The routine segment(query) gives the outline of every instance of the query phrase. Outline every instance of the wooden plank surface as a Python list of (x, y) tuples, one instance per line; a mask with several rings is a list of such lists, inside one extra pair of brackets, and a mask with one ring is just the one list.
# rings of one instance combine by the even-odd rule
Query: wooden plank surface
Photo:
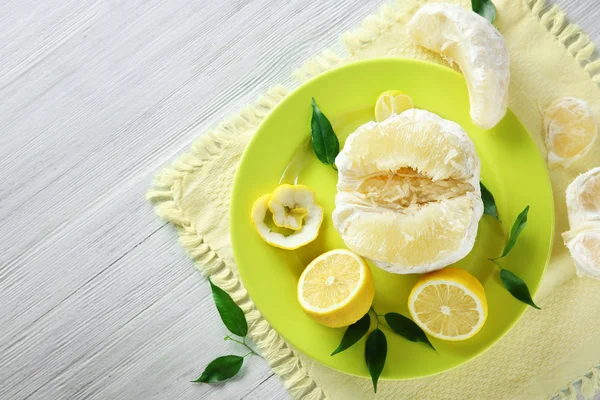
[[(210, 360), (225, 353), (240, 351), (233, 343), (222, 341), (226, 332), (215, 312), (207, 282), (200, 276), (177, 243), (175, 229), (158, 220), (144, 197), (154, 172), (187, 148), (198, 134), (258, 96), (273, 83), (289, 81), (292, 70), (324, 47), (338, 44), (338, 34), (352, 28), (381, 5), (379, 0), (322, 0), (318, 2), (258, 0), (208, 2), (204, 0), (4, 0), (0, 5), (0, 280), (0, 399), (287, 399), (284, 387), (260, 358), (251, 358), (237, 379), (215, 387), (189, 384)], [(557, 0), (574, 20), (600, 42), (600, 4), (590, 1)]]

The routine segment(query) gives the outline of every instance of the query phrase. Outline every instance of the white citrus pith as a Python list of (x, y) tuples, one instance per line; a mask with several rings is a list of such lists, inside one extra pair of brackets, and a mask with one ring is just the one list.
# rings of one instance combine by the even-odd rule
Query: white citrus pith
[(510, 75), (509, 65), (510, 61), (509, 53), (501, 35), (489, 21), (474, 12), (455, 5), (440, 3), (429, 3), (419, 9), (407, 25), (407, 33), (414, 42), (430, 50), (439, 53), (451, 62), (456, 62), (465, 76), (470, 98), (471, 118), (476, 125), (485, 129), (491, 129), (503, 118), (507, 110)]
[(480, 164), (472, 141), (459, 125), (424, 110), (411, 109), (379, 123), (371, 122), (360, 127), (350, 135), (336, 160), (338, 171), (338, 183), (333, 222), (349, 249), (364, 257), (371, 259), (377, 266), (394, 273), (422, 273), (442, 268), (465, 257), (472, 249), (483, 209), (479, 186)]

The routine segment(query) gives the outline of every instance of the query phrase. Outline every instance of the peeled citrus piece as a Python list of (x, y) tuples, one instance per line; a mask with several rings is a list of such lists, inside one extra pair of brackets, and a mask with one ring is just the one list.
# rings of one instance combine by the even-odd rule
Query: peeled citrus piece
[(471, 118), (476, 125), (485, 129), (491, 129), (503, 118), (507, 110), (510, 75), (510, 57), (502, 36), (488, 20), (471, 11), (456, 5), (440, 3), (430, 3), (421, 7), (415, 14), (407, 25), (408, 36), (416, 43), (443, 56), (451, 62), (456, 62), (465, 76), (469, 93)]
[(555, 100), (544, 112), (544, 121), (546, 133), (545, 139), (548, 152), (548, 164), (560, 164), (567, 167), (573, 162), (588, 153), (597, 137), (598, 129), (596, 122), (588, 105), (585, 101), (571, 97), (566, 97)]
[(566, 193), (566, 201), (570, 226), (571, 230), (562, 234), (566, 245), (575, 263), (576, 271), (579, 276), (589, 276), (600, 280), (600, 167), (596, 167), (577, 177), (568, 187)]
[(365, 315), (371, 306), (374, 296), (374, 287), (371, 273), (365, 261), (357, 255), (347, 250), (338, 249), (327, 252), (318, 257), (309, 264), (302, 274), (298, 283), (297, 294), (300, 305), (304, 312), (316, 321), (328, 327), (340, 327), (347, 326), (357, 321)]
[(395, 114), (399, 114), (408, 109), (415, 108), (411, 98), (401, 91), (395, 90), (391, 90), (382, 93), (377, 100), (374, 111), (376, 121), (380, 122)]
[(482, 285), (476, 278), (465, 270), (451, 267), (442, 270), (427, 274), (418, 280), (409, 295), (408, 304), (410, 313), (414, 321), (428, 334), (439, 339), (453, 341), (465, 340), (474, 336), (483, 326), (487, 317), (488, 308), (485, 293)]
[(596, 167), (580, 175), (567, 187), (566, 194), (566, 199), (569, 221), (571, 228), (575, 228), (584, 222), (589, 221), (596, 220), (600, 221), (600, 167)]
[(315, 215), (320, 214), (322, 219), (323, 210), (317, 203), (314, 191), (307, 187), (302, 185), (296, 185), (282, 184), (274, 190), (269, 201), (269, 208), (273, 215), (273, 221), (277, 226), (294, 230), (298, 230), (302, 228), (303, 221), (308, 215), (313, 214)]
[(288, 235), (272, 230), (264, 220), (268, 217), (267, 213), (271, 214), (269, 208), (269, 203), (272, 197), (272, 194), (266, 194), (257, 199), (254, 203), (252, 208), (251, 219), (255, 227), (261, 238), (271, 245), (282, 249), (291, 250), (301, 247), (315, 240), (318, 235), (321, 224), (323, 220), (323, 213), (322, 208), (318, 207), (307, 215), (305, 222), (301, 229), (292, 232)]
[(373, 261), (378, 266), (390, 272), (403, 274), (428, 272), (445, 267), (465, 257), (472, 249), (483, 209), (479, 185), (480, 165), (473, 143), (460, 126), (427, 111), (411, 109), (379, 123), (371, 122), (360, 127), (348, 137), (344, 147), (336, 159), (338, 170), (338, 190), (333, 218), (334, 225), (350, 250)]

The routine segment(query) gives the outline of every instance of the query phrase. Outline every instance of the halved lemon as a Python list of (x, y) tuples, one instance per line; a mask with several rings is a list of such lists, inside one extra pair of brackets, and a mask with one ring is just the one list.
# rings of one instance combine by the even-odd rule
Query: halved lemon
[(571, 97), (566, 97), (555, 100), (545, 111), (544, 116), (544, 121), (546, 132), (546, 144), (548, 152), (548, 164), (560, 164), (567, 167), (573, 162), (588, 153), (597, 137), (598, 130), (596, 122), (588, 105), (585, 101)]
[(298, 300), (303, 311), (317, 322), (329, 327), (341, 327), (350, 325), (362, 318), (368, 311), (371, 306), (374, 296), (374, 286), (371, 272), (366, 263), (361, 257), (347, 250), (337, 249), (325, 253), (313, 260), (306, 268), (302, 274), (298, 283), (297, 292)]
[(406, 110), (414, 108), (414, 105), (411, 98), (403, 92), (398, 90), (390, 90), (382, 93), (377, 99), (374, 112), (376, 121), (379, 122), (383, 121), (391, 116), (395, 114), (399, 114)]
[(488, 310), (486, 296), (482, 285), (476, 278), (465, 270), (457, 268), (445, 268), (445, 269), (424, 275), (414, 286), (409, 296), (408, 304), (410, 313), (414, 321), (428, 334), (439, 339), (451, 341), (465, 340), (474, 336), (483, 326), (486, 320)]

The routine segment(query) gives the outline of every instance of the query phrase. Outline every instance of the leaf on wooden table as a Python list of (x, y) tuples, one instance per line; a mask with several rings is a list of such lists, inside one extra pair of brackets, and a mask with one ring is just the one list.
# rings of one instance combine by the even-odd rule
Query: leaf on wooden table
[(244, 358), (236, 355), (225, 355), (217, 358), (207, 365), (207, 366), (199, 378), (192, 382), (199, 383), (208, 383), (219, 382), (232, 377), (236, 375), (242, 367)]
[(228, 294), (217, 286), (213, 284), (209, 278), (213, 297), (215, 304), (223, 322), (229, 331), (236, 335), (243, 337), (247, 335), (248, 331), (248, 325), (242, 310), (233, 300)]

